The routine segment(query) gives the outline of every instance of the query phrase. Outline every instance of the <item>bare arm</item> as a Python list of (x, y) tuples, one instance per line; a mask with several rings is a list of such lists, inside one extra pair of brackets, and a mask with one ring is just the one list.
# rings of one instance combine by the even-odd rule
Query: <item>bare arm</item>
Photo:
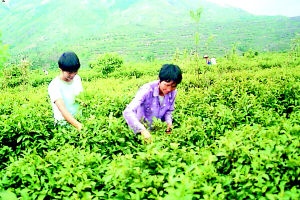
[(82, 128), (82, 124), (76, 120), (66, 108), (65, 104), (64, 103), (63, 99), (58, 99), (54, 102), (55, 104), (58, 108), (62, 115), (65, 119), (67, 121), (76, 128), (80, 131)]

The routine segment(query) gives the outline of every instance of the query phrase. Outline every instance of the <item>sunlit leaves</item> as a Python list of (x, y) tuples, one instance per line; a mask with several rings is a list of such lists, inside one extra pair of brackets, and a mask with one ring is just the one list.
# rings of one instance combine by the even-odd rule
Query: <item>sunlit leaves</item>
[[(176, 199), (255, 199), (259, 198), (280, 199), (299, 199), (298, 178), (300, 172), (299, 159), (299, 68), (295, 65), (285, 65), (277, 56), (258, 55), (254, 57), (238, 57), (241, 63), (234, 63), (226, 59), (220, 59), (217, 66), (211, 66), (200, 74), (195, 74), (195, 64), (187, 59), (180, 63), (185, 72), (183, 81), (178, 87), (172, 134), (165, 135), (166, 124), (155, 118), (152, 131), (153, 143), (145, 144), (139, 136), (135, 136), (126, 124), (122, 116), (123, 111), (141, 85), (157, 78), (157, 67), (142, 69), (135, 65), (135, 70), (143, 72), (140, 78), (130, 75), (130, 67), (121, 72), (116, 71), (104, 78), (97, 77), (89, 71), (80, 71), (84, 78), (83, 84), (86, 90), (78, 99), (82, 108), (82, 115), (77, 118), (84, 124), (84, 128), (80, 133), (70, 126), (62, 127), (53, 125), (51, 106), (47, 97), (46, 86), (42, 84), (36, 87), (20, 86), (5, 89), (0, 97), (0, 135), (1, 147), (0, 196), (5, 193), (13, 197), (24, 199)], [(279, 58), (285, 58), (284, 53)]]

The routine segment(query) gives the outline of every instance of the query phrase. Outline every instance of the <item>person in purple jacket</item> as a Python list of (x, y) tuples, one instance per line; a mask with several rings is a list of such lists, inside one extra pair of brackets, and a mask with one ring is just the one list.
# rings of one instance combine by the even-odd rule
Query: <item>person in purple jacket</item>
[(159, 73), (159, 80), (154, 81), (146, 84), (141, 87), (134, 98), (127, 106), (123, 113), (124, 118), (131, 129), (133, 129), (136, 134), (139, 133), (146, 139), (151, 139), (151, 134), (147, 129), (141, 122), (141, 120), (149, 125), (150, 129), (154, 117), (166, 122), (167, 126), (166, 133), (171, 133), (172, 121), (172, 111), (174, 110), (174, 106), (175, 98), (177, 93), (176, 86), (181, 82), (182, 78), (182, 73), (180, 69), (177, 65), (169, 64), (164, 64), (161, 69)]

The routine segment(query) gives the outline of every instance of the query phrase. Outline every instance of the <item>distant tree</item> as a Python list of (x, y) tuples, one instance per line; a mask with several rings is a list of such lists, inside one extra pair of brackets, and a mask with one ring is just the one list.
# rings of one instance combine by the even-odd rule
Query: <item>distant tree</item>
[(291, 50), (292, 56), (296, 57), (300, 56), (300, 35), (298, 32), (292, 40), (291, 45)]
[(208, 50), (209, 46), (213, 40), (215, 36), (216, 35), (211, 34), (205, 43), (206, 51), (207, 54), (208, 52)]
[(225, 56), (227, 59), (232, 61), (233, 62), (237, 61), (238, 56), (237, 49), (238, 43), (236, 42), (234, 43), (233, 43), (232, 47), (230, 51), (231, 52), (228, 52)]
[(190, 10), (190, 15), (191, 19), (195, 22), (197, 27), (197, 31), (195, 33), (195, 50), (198, 55), (198, 47), (200, 39), (200, 36), (198, 31), (200, 31), (200, 20), (202, 12), (203, 12), (203, 8), (201, 7), (196, 10), (197, 11)]

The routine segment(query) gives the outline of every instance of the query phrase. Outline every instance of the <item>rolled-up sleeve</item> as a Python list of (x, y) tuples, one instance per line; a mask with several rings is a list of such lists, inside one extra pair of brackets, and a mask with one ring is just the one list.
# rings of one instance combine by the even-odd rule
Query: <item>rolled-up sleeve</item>
[(142, 105), (146, 98), (149, 93), (150, 88), (148, 87), (141, 87), (134, 98), (127, 106), (123, 113), (123, 115), (126, 121), (130, 128), (134, 130), (135, 133), (139, 132), (143, 130), (146, 130), (145, 126), (140, 122), (140, 119), (138, 119), (138, 108)]

